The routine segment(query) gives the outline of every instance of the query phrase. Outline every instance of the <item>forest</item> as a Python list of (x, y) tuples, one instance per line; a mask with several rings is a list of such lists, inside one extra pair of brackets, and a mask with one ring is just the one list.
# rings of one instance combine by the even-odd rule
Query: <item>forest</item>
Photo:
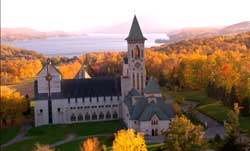
[[(209, 97), (213, 97), (221, 101), (226, 105), (232, 107), (235, 102), (239, 103), (243, 107), (242, 114), (249, 115), (250, 93), (250, 33), (246, 33), (233, 36), (220, 36), (208, 38), (202, 38), (187, 40), (151, 48), (145, 49), (145, 61), (148, 78), (152, 76), (156, 78), (161, 86), (173, 91), (194, 90), (206, 90)], [(71, 58), (65, 57), (55, 56), (51, 58), (54, 65), (59, 69), (62, 74), (62, 78), (67, 79), (73, 78), (77, 73), (83, 63), (87, 66), (88, 73), (93, 77), (104, 76), (121, 76), (123, 58), (126, 52), (106, 52), (104, 53), (89, 53), (82, 56), (76, 56)], [(45, 62), (46, 58), (47, 57), (34, 51), (30, 51), (8, 46), (1, 45), (1, 85), (15, 84), (27, 79), (35, 79), (36, 75), (40, 70)]]

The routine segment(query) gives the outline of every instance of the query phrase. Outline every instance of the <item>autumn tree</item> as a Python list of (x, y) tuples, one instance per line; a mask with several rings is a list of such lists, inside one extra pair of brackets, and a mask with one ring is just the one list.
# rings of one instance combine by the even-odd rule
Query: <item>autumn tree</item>
[(219, 150), (226, 151), (244, 151), (245, 149), (245, 148), (244, 144), (239, 143), (238, 140), (240, 135), (240, 131), (239, 114), (239, 110), (240, 110), (238, 106), (236, 104), (234, 107), (234, 112), (233, 110), (228, 113), (228, 119), (225, 125), (226, 133), (226, 138), (223, 145), (220, 148), (219, 146)]
[(177, 117), (169, 123), (169, 128), (163, 133), (165, 136), (164, 147), (166, 151), (193, 151), (197, 150), (197, 151), (204, 147), (206, 143), (205, 142), (203, 135), (202, 127), (200, 125), (198, 126), (194, 125), (191, 121), (184, 116), (179, 116), (181, 117)]
[(49, 146), (48, 145), (44, 145), (36, 144), (35, 147), (36, 148), (32, 151), (56, 151), (53, 149), (49, 148)]
[(129, 129), (127, 130), (122, 130), (118, 131), (115, 135), (115, 138), (113, 142), (113, 146), (112, 147), (113, 151), (147, 151), (147, 150), (143, 135), (142, 133), (136, 133), (133, 129)]
[(11, 89), (5, 86), (1, 86), (0, 103), (0, 110), (1, 116), (0, 115), (1, 125), (7, 125), (7, 121), (11, 121), (12, 126), (13, 125), (16, 119), (22, 119), (23, 115), (22, 113), (26, 111), (28, 108), (27, 102), (25, 100), (24, 96), (23, 96), (18, 92), (14, 89)]
[(101, 148), (97, 137), (91, 137), (93, 138), (89, 138), (82, 143), (80, 147), (80, 151), (101, 151)]

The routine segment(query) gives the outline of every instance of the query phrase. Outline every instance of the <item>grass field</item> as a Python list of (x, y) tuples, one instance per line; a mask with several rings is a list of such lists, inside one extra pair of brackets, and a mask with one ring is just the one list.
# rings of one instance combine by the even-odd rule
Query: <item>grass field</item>
[(65, 138), (70, 134), (73, 134), (77, 136), (82, 136), (98, 134), (102, 134), (113, 133), (117, 131), (117, 130), (121, 128), (121, 125), (119, 121), (107, 121), (105, 122), (98, 122), (84, 123), (65, 125), (57, 125), (43, 126), (35, 128), (33, 128), (28, 132), (28, 136), (33, 137), (29, 140), (27, 140), (14, 144), (3, 149), (3, 151), (31, 151), (36, 143), (45, 144), (52, 144)]
[[(221, 123), (222, 123), (228, 119), (227, 115), (230, 110), (230, 108), (224, 105), (219, 101), (212, 98), (210, 98), (206, 95), (204, 91), (188, 91), (178, 92), (166, 91), (166, 89), (162, 88), (163, 95), (171, 95), (174, 99), (177, 98), (184, 98), (184, 100), (189, 101), (195, 101), (200, 103), (197, 108), (199, 111), (220, 122)], [(250, 133), (250, 117), (240, 117), (240, 126), (242, 131)]]
[(1, 127), (0, 132), (0, 144), (3, 144), (14, 138), (16, 136), (20, 129), (20, 127), (14, 127), (12, 128), (4, 128), (2, 129)]
[[(85, 140), (75, 140), (77, 141), (73, 141), (59, 146), (55, 148), (58, 151), (79, 151), (81, 143)], [(105, 145), (109, 151), (111, 149), (112, 145), (113, 138), (111, 137), (99, 137), (98, 139), (100, 143), (100, 145)]]
[(212, 98), (210, 98), (206, 95), (204, 91), (186, 91), (178, 92), (168, 91), (164, 91), (163, 96), (164, 94), (166, 95), (170, 95), (174, 98), (173, 99), (179, 98), (183, 98), (186, 101), (193, 101), (201, 103), (199, 104), (201, 105), (210, 103), (215, 102), (216, 102), (216, 100)]
[[(220, 102), (219, 101), (217, 102), (205, 105), (199, 106), (197, 109), (201, 112), (205, 114), (222, 123), (228, 119), (228, 114), (230, 110), (229, 108), (225, 106)], [(241, 115), (240, 120), (240, 127), (243, 132), (250, 132), (250, 117), (242, 117)]]

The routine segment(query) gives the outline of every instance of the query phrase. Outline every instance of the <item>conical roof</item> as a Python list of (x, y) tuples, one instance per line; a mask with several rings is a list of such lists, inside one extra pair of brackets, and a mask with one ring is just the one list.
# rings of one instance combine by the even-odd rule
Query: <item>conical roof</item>
[(147, 85), (146, 86), (144, 90), (144, 93), (149, 94), (153, 94), (151, 93), (157, 94), (161, 93), (160, 88), (157, 82), (157, 81), (152, 78), (149, 79), (151, 80), (149, 80)]
[(142, 41), (147, 40), (143, 35), (141, 30), (136, 16), (134, 16), (134, 17), (130, 31), (128, 36), (125, 40), (129, 41), (144, 40)]

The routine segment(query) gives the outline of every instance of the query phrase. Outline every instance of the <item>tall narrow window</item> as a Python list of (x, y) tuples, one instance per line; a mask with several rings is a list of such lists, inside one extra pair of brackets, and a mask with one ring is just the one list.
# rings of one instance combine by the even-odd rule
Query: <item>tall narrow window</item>
[(134, 56), (134, 52), (133, 51), (135, 50), (131, 50), (131, 55), (133, 59)]
[(134, 54), (135, 52), (134, 56), (135, 54), (135, 58), (140, 58), (140, 50), (138, 46), (139, 45), (137, 45), (134, 51), (135, 51)]
[(139, 73), (137, 73), (137, 88), (139, 91)]
[(135, 88), (135, 74), (133, 72), (133, 88)]
[(141, 75), (141, 89), (143, 92), (144, 87), (143, 80), (144, 82), (143, 78), (143, 75)]

